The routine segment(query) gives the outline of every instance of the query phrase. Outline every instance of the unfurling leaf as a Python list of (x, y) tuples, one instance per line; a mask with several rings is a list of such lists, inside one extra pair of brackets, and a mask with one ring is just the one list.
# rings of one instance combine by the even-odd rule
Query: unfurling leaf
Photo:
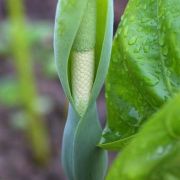
[(104, 81), (108, 68), (112, 44), (113, 24), (113, 0), (59, 0), (57, 7), (56, 21), (55, 26), (55, 39), (54, 43), (55, 53), (55, 58), (58, 72), (64, 91), (70, 102), (66, 126), (64, 132), (62, 154), (62, 163), (68, 179), (73, 180), (93, 180), (91, 179), (103, 180), (106, 172), (107, 164), (107, 153), (96, 146), (100, 139), (102, 131), (99, 123), (96, 106), (96, 100)]

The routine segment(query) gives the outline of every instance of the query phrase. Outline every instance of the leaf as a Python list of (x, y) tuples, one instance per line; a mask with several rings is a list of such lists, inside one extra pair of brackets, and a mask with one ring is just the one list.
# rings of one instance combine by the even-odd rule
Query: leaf
[(108, 68), (110, 57), (112, 43), (113, 25), (113, 1), (109, 0), (97, 0), (97, 32), (95, 53), (96, 55), (96, 72), (88, 107), (82, 118), (76, 110), (76, 106), (72, 97), (71, 88), (70, 68), (69, 67), (70, 62), (69, 60), (72, 47), (82, 19), (86, 9), (85, 10), (88, 0), (60, 0), (57, 6), (57, 10), (55, 28), (54, 46), (55, 50), (55, 57), (57, 69), (64, 91), (70, 102), (67, 121), (63, 138), (62, 159), (62, 163), (68, 179), (85, 180), (97, 179), (99, 180), (103, 179), (105, 175), (107, 167), (107, 153), (96, 146), (100, 139), (102, 131), (100, 126), (96, 108), (96, 99), (99, 93), (105, 78)]
[(161, 110), (155, 114), (141, 127), (139, 132), (136, 136), (123, 151), (119, 155), (113, 164), (111, 168), (107, 177), (107, 180), (116, 180), (120, 179), (125, 180), (160, 180), (179, 179), (180, 175), (179, 173), (180, 163), (180, 151), (179, 153), (180, 145), (180, 113), (179, 109), (180, 105), (180, 94), (175, 96), (175, 97), (165, 104)]
[(106, 96), (108, 113), (108, 123), (103, 135), (100, 146), (107, 149), (118, 149), (128, 142), (132, 135), (136, 133), (143, 122), (161, 107), (171, 95), (179, 90), (180, 82), (180, 30), (180, 5), (179, 0), (170, 1), (170, 0), (159, 1), (155, 0), (146, 0), (142, 2), (141, 0), (130, 0), (128, 4), (115, 37), (113, 47), (110, 67), (106, 83)]
[(76, 179), (80, 180), (87, 179), (89, 180), (94, 179), (102, 179), (105, 175), (107, 167), (107, 156), (106, 151), (96, 147), (96, 143), (97, 144), (101, 136), (101, 129), (98, 120), (96, 106), (90, 107), (85, 115), (81, 120), (78, 114), (74, 110), (70, 105), (70, 109), (69, 107), (68, 117), (66, 125), (64, 132), (63, 142), (62, 157), (62, 163), (66, 173), (68, 179)]

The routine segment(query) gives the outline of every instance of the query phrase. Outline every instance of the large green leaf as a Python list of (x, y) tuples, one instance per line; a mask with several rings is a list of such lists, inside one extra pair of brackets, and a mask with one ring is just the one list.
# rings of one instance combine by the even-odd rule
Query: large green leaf
[(148, 122), (144, 124), (137, 135), (117, 158), (112, 166), (106, 180), (160, 180), (175, 180), (180, 178), (179, 168), (180, 168), (180, 113), (179, 106), (180, 108), (180, 94), (177, 95), (167, 103), (165, 105), (162, 109), (151, 117)]
[(55, 39), (54, 43), (56, 64), (59, 76), (64, 90), (70, 102), (70, 104), (66, 126), (64, 132), (62, 154), (62, 163), (68, 179), (73, 180), (89, 180), (96, 179), (100, 180), (104, 178), (107, 166), (107, 153), (96, 146), (100, 139), (102, 131), (99, 122), (96, 107), (96, 100), (105, 78), (108, 68), (110, 57), (112, 43), (113, 25), (113, 1), (109, 0), (97, 0), (97, 32), (95, 53), (96, 57), (96, 69), (94, 81), (88, 107), (82, 118), (77, 111), (72, 95), (71, 88), (71, 79), (69, 75), (71, 68), (69, 68), (70, 60), (69, 62), (72, 47), (76, 37), (82, 19), (86, 11), (85, 12), (88, 0), (60, 0), (57, 7), (56, 23), (55, 28)]
[(101, 142), (101, 147), (112, 149), (117, 149), (120, 147), (130, 139), (132, 135), (136, 133), (140, 125), (158, 109), (180, 86), (180, 4), (180, 0), (146, 0), (142, 2), (141, 0), (130, 0), (128, 4), (115, 37), (110, 67), (106, 83), (106, 94), (108, 114), (108, 123), (103, 135)]

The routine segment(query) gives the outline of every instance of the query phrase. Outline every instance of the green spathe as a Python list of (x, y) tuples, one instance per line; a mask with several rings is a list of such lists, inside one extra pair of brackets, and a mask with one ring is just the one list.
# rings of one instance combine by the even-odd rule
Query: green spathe
[(73, 50), (78, 52), (80, 51), (82, 52), (87, 51), (93, 49), (94, 49), (96, 41), (96, 10), (97, 12), (96, 4), (96, 0), (92, 0), (88, 1), (86, 10), (84, 15), (80, 26), (73, 45)]
[[(102, 130), (99, 122), (96, 105), (96, 100), (104, 81), (108, 68), (112, 44), (113, 26), (113, 0), (97, 0), (93, 2), (90, 0), (60, 0), (57, 5), (54, 43), (55, 55), (55, 59), (59, 76), (65, 93), (70, 102), (67, 121), (66, 124), (63, 137), (62, 154), (62, 162), (66, 175), (69, 180), (103, 180), (106, 173), (107, 165), (107, 152), (97, 147), (99, 141), (101, 136)], [(86, 97), (88, 97), (88, 103), (85, 111), (82, 114), (78, 109), (74, 97), (78, 97), (73, 92), (73, 78), (74, 78), (72, 69), (75, 69), (74, 74), (81, 72), (76, 69), (79, 63), (83, 62), (81, 67), (88, 68), (88, 64), (94, 65), (94, 70), (90, 66), (90, 71), (85, 72), (83, 68), (84, 73), (90, 72), (92, 77), (86, 82), (89, 83), (91, 91)], [(87, 13), (88, 3), (90, 7), (97, 6), (97, 10), (90, 8), (90, 13)], [(86, 34), (89, 33), (85, 44), (84, 36), (80, 37), (81, 34)], [(89, 19), (89, 25), (84, 23), (85, 19)], [(90, 62), (85, 62), (86, 56)], [(94, 16), (94, 15), (96, 24), (93, 23)], [(78, 78), (82, 79), (78, 74)], [(78, 40), (80, 43), (76, 44)], [(73, 59), (75, 59), (73, 66)], [(91, 38), (89, 39), (89, 34)]]
[(71, 57), (72, 62), (71, 63), (72, 65), (71, 70), (72, 88), (72, 92), (75, 104), (77, 110), (81, 117), (85, 112), (90, 98), (94, 77), (95, 71), (94, 73), (95, 67), (95, 52), (93, 48), (92, 50), (80, 52), (77, 51), (73, 51)]

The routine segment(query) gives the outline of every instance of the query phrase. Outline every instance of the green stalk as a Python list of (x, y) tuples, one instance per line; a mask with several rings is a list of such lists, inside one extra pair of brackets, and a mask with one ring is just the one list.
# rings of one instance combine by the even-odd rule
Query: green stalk
[(85, 16), (84, 16), (80, 26), (75, 40), (73, 45), (72, 56), (71, 54), (72, 62), (72, 70), (71, 68), (72, 75), (71, 80), (72, 78), (72, 92), (75, 103), (77, 110), (81, 116), (83, 115), (87, 108), (90, 96), (94, 78), (95, 62), (95, 54), (96, 32), (96, 0), (92, 0), (88, 2), (88, 3)]
[(34, 77), (33, 74), (33, 67), (32, 62), (30, 58), (29, 46), (28, 33), (27, 35), (26, 25), (24, 17), (24, 13), (23, 4), (22, 0), (8, 0), (7, 2), (9, 13), (9, 17), (11, 24), (11, 35), (12, 53), (14, 57), (14, 61), (17, 72), (19, 83), (19, 91), (21, 98), (23, 107), (26, 113), (27, 117), (27, 127), (26, 132), (28, 137), (31, 142), (32, 148), (34, 155), (35, 159), (41, 164), (47, 161), (49, 157), (49, 153), (47, 129), (42, 121), (42, 117), (36, 109), (35, 106), (38, 98), (36, 90)]

